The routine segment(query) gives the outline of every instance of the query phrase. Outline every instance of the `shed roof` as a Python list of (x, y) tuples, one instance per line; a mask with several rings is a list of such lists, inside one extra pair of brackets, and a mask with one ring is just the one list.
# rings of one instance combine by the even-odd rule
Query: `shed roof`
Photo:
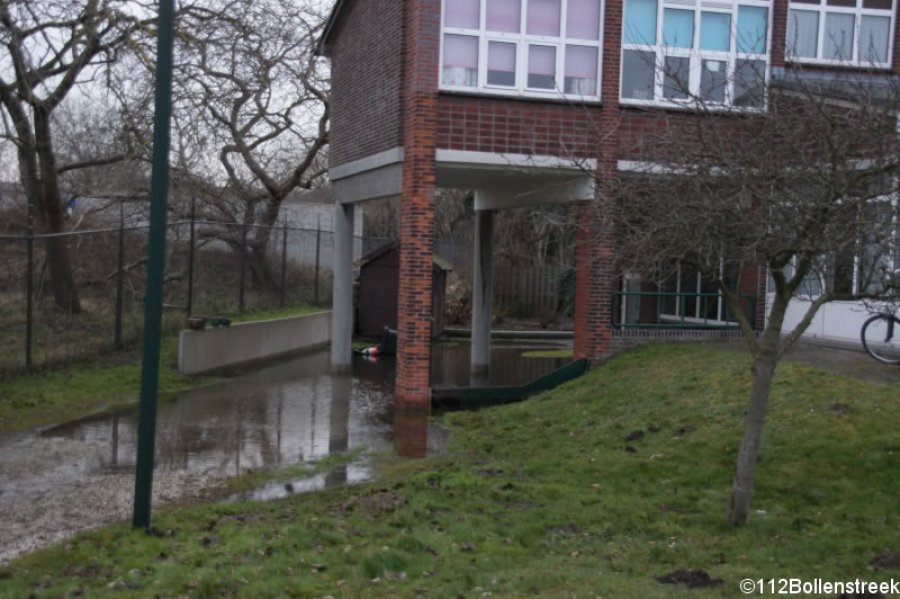
[[(385, 255), (390, 252), (399, 248), (399, 243), (396, 241), (391, 241), (377, 248), (361, 258), (357, 263), (360, 268), (373, 261)], [(455, 269), (450, 262), (434, 253), (433, 256), (433, 264), (441, 270), (446, 271), (451, 271)]]

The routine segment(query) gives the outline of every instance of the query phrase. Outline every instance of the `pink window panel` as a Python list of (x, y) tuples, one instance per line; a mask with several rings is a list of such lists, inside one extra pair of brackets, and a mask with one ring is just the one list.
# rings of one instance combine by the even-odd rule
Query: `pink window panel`
[(561, 0), (528, 0), (527, 27), (527, 34), (532, 35), (537, 35), (559, 37), (560, 33), (561, 13)]
[(556, 52), (555, 47), (531, 45), (529, 48), (529, 74), (536, 75), (555, 76), (556, 70)]
[(565, 60), (565, 92), (575, 94), (590, 96), (597, 96), (598, 60), (598, 49), (593, 47), (567, 45)]
[(566, 37), (570, 39), (579, 39), (584, 40), (599, 41), (600, 37), (600, 24), (601, 0), (569, 0), (568, 7)]
[(443, 62), (445, 67), (461, 67), (469, 69), (477, 69), (478, 63), (478, 38), (471, 36), (451, 35), (449, 34), (444, 36), (444, 45)]
[(444, 21), (445, 26), (450, 27), (473, 29), (478, 29), (480, 25), (480, 0), (445, 0), (444, 3), (445, 10)]
[(598, 50), (594, 47), (576, 46), (566, 45), (566, 70), (565, 75), (569, 77), (587, 79), (596, 79), (598, 74)]
[(486, 0), (486, 26), (487, 30), (496, 32), (519, 33), (521, 25), (521, 0)]
[(515, 72), (516, 68), (516, 44), (492, 42), (489, 44), (488, 61), (488, 70), (508, 72)]

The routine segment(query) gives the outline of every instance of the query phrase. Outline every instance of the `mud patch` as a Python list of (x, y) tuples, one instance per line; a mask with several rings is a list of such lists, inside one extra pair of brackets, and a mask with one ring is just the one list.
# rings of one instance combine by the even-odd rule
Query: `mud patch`
[(655, 580), (663, 584), (682, 584), (690, 588), (704, 588), (722, 585), (723, 580), (719, 578), (713, 578), (706, 572), (702, 570), (682, 570), (673, 571), (663, 576), (656, 577)]
[(888, 552), (879, 555), (872, 559), (871, 564), (876, 570), (900, 570), (900, 552)]

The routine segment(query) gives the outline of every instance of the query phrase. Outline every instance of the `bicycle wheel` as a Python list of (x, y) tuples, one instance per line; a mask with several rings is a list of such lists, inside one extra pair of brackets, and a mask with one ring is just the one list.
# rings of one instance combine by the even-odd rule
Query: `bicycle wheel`
[(883, 314), (870, 317), (863, 325), (861, 336), (863, 346), (869, 355), (880, 362), (888, 364), (900, 364), (900, 321), (894, 316)]

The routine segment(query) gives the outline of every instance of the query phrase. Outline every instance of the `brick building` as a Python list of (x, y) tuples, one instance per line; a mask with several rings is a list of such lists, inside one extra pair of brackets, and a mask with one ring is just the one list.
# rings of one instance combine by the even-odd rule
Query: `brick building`
[[(428, 404), (434, 199), (436, 187), (475, 189), (476, 231), (472, 364), (474, 371), (489, 366), (493, 213), (499, 209), (559, 202), (576, 202), (583, 217), (576, 260), (575, 355), (598, 358), (614, 345), (614, 295), (624, 284), (611, 265), (612, 246), (592, 229), (597, 182), (661, 158), (640, 142), (645, 133), (663, 126), (672, 112), (684, 113), (686, 97), (693, 96), (735, 111), (765, 110), (765, 85), (803, 64), (805, 71), (825, 73), (830, 69), (899, 72), (896, 8), (891, 0), (337, 0), (320, 43), (320, 53), (331, 59), (333, 89), (330, 175), (337, 204), (333, 364), (349, 364), (352, 303), (351, 226), (357, 202), (401, 195), (398, 392), (399, 401)], [(764, 303), (764, 277), (753, 271), (744, 278), (745, 291)], [(702, 291), (702, 280), (677, 283)], [(621, 308), (641, 314), (645, 305)], [(719, 306), (716, 318), (725, 319)]]

